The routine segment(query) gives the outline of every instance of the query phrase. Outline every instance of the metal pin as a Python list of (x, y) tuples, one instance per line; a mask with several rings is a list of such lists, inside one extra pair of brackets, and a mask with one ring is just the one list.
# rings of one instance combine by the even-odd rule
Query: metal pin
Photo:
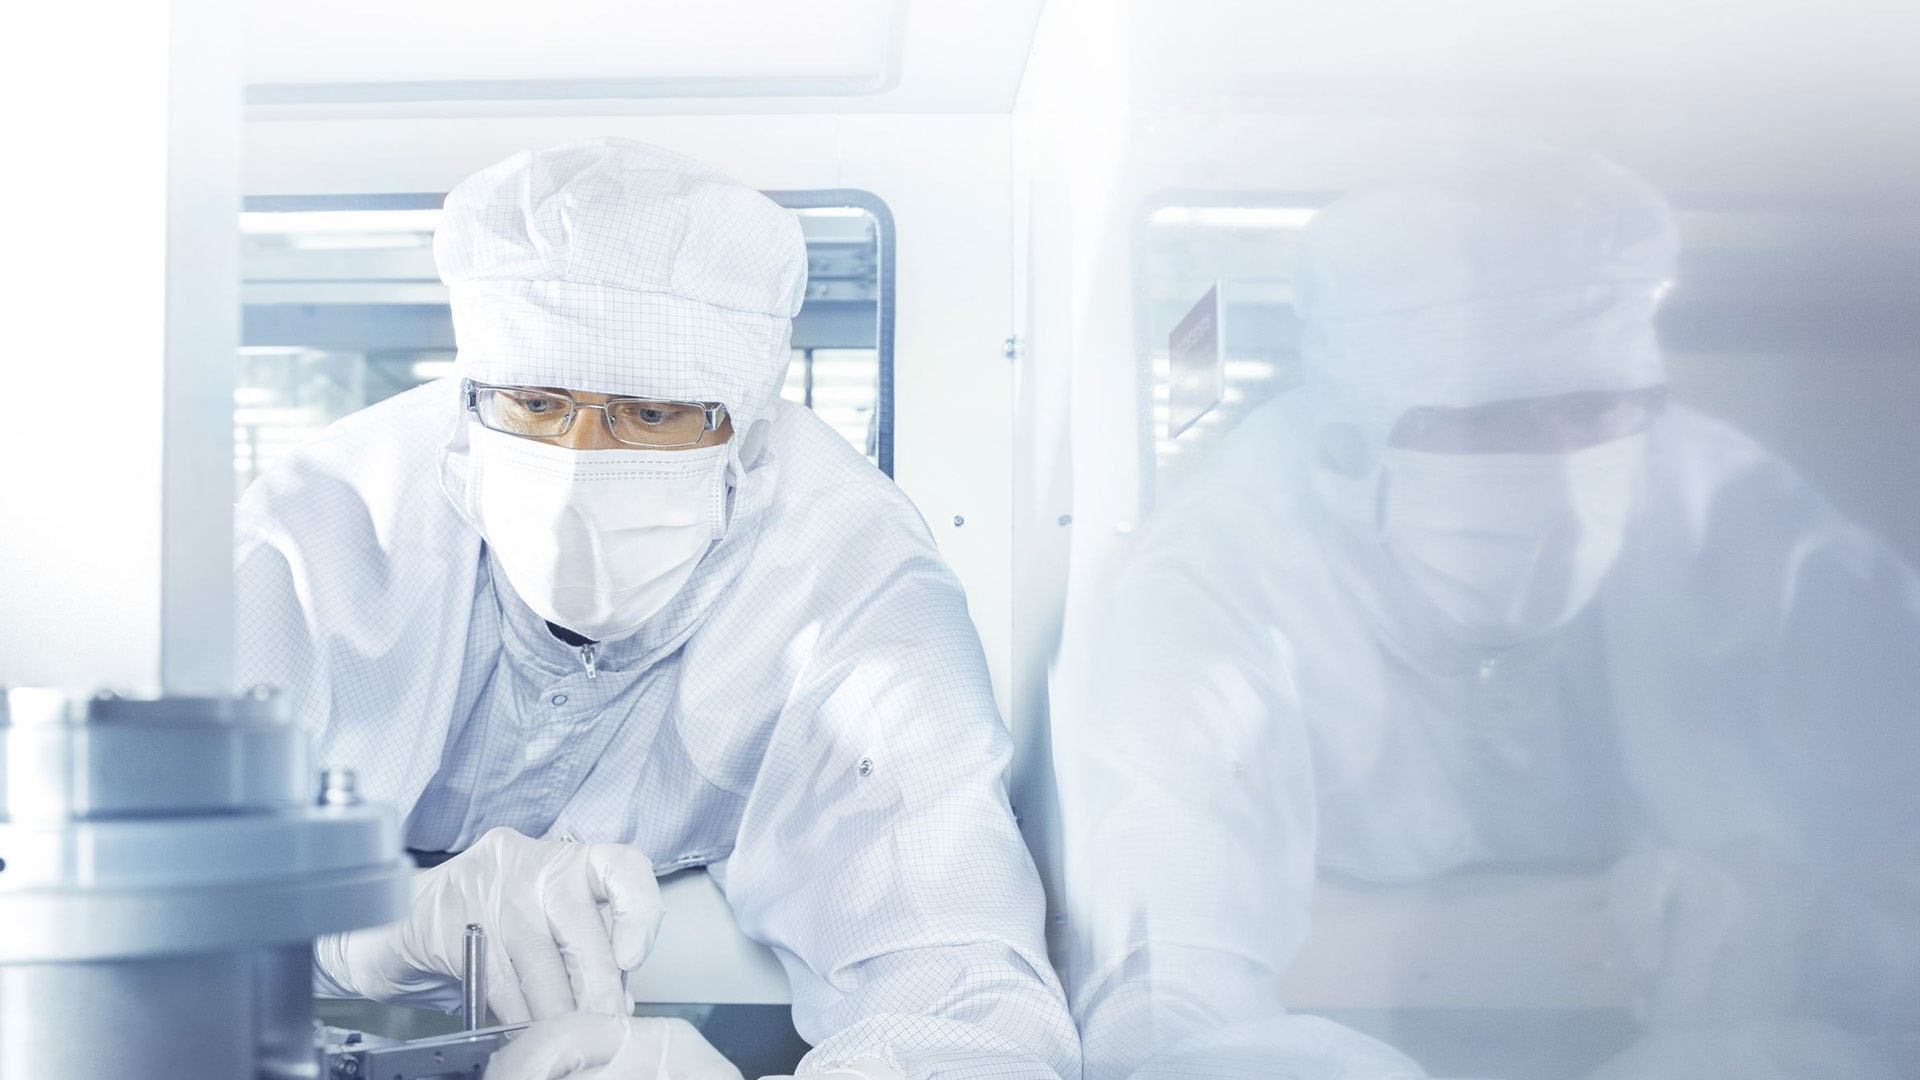
[(474, 1031), (485, 1026), (486, 1008), (486, 976), (484, 955), (486, 932), (481, 924), (471, 923), (466, 925), (464, 943), (462, 1020), (463, 1030)]
[(357, 791), (357, 779), (354, 770), (348, 768), (331, 767), (321, 770), (321, 789), (318, 801), (321, 806), (338, 807), (361, 805), (362, 800)]

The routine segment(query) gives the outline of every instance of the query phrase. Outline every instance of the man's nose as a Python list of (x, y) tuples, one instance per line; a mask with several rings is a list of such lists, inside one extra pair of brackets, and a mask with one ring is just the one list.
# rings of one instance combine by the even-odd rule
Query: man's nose
[(572, 425), (568, 431), (554, 440), (559, 445), (575, 450), (619, 449), (624, 445), (613, 438), (610, 433), (606, 414), (603, 409), (577, 405)]

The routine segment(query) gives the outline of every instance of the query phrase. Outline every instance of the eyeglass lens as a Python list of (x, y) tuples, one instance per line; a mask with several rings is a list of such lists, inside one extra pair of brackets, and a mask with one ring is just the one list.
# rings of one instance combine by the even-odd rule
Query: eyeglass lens
[(490, 428), (512, 434), (540, 438), (565, 435), (577, 413), (591, 409), (605, 412), (609, 432), (619, 441), (638, 445), (679, 446), (697, 443), (706, 431), (706, 411), (696, 404), (625, 399), (613, 401), (604, 406), (580, 404), (563, 395), (521, 388), (482, 388), (477, 391), (476, 404), (480, 420)]

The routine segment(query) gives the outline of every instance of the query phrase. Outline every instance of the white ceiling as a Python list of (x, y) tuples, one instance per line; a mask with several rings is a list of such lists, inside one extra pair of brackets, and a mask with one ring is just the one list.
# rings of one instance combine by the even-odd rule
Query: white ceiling
[(578, 108), (584, 103), (635, 111), (785, 111), (798, 108), (855, 111), (1001, 112), (1011, 109), (1043, 0), (548, 0), (536, 6), (521, 0), (328, 0), (256, 0), (248, 6), (246, 63), (249, 102), (256, 116), (461, 113)]
[(1907, 0), (1287, 0), (1268, 4), (1240, 0), (1141, 0), (1136, 3), (1134, 83), (1147, 98), (1208, 92), (1290, 102), (1348, 95), (1408, 96), (1423, 91), (1464, 92), (1546, 88), (1590, 95), (1640, 91), (1664, 96), (1677, 108), (1694, 104), (1692, 95), (1765, 92), (1781, 99), (1908, 91), (1920, 85), (1920, 9)]
[[(1012, 108), (1045, 0), (543, 0), (249, 0), (246, 63), (254, 118), (372, 115), (498, 115), (524, 113), (899, 112), (1000, 113)], [(1315, 107), (1358, 97), (1418, 101), (1466, 93), (1517, 104), (1540, 95), (1604, 100), (1624, 93), (1685, 108), (1705, 97), (1769, 98), (1790, 107), (1818, 102), (1904, 102), (1920, 84), (1920, 7), (1897, 0), (1054, 0), (1101, 25), (1122, 26), (1133, 102), (1148, 108), (1225, 94), (1238, 109)]]

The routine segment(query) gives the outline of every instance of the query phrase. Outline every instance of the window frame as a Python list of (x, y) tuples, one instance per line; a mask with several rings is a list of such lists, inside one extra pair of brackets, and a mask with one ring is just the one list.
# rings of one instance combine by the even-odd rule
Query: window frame
[[(894, 477), (894, 364), (896, 257), (896, 225), (889, 205), (875, 193), (858, 188), (830, 188), (826, 189), (770, 190), (762, 192), (772, 201), (790, 210), (852, 208), (866, 212), (875, 222), (876, 276), (875, 349), (877, 355), (875, 461), (882, 474)], [(243, 198), (241, 212), (361, 211), (442, 210), (445, 193), (396, 193), (252, 195)]]

